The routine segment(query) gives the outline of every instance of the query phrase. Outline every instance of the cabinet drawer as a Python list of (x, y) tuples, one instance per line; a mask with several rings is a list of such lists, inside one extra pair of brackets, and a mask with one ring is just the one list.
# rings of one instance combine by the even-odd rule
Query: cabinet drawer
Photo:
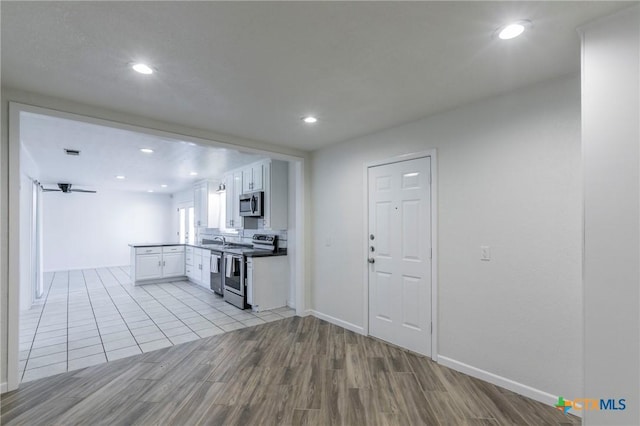
[(190, 246), (186, 246), (185, 248), (185, 252), (188, 254), (193, 254), (194, 250), (194, 247)]
[(184, 249), (185, 247), (181, 245), (176, 245), (178, 246), (166, 246), (162, 248), (164, 254), (165, 253), (179, 253), (184, 252)]
[(193, 255), (188, 253), (185, 256), (185, 264), (188, 265), (193, 265)]
[(136, 255), (153, 254), (158, 254), (162, 253), (162, 247), (157, 246), (159, 247), (140, 247), (136, 248)]

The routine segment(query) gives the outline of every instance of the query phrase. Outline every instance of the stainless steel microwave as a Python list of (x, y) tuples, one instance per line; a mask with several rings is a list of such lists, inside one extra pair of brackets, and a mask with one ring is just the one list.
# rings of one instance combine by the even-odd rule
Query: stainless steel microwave
[(263, 204), (264, 192), (259, 191), (257, 192), (249, 193), (240, 195), (239, 200), (239, 208), (240, 216), (249, 217), (263, 217)]

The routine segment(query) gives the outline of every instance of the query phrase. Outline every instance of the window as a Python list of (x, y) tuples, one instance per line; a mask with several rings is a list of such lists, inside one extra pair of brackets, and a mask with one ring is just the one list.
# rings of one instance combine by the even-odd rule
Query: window
[(195, 214), (193, 205), (186, 207), (182, 207), (178, 208), (179, 232), (178, 230), (179, 242), (181, 244), (193, 244), (195, 240)]

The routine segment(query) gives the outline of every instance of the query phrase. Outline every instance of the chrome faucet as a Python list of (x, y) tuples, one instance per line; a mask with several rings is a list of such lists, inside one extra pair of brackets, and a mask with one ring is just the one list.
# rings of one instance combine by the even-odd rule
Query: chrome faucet
[(216, 240), (221, 241), (223, 246), (226, 245), (226, 240), (224, 236), (214, 236), (213, 238), (214, 242)]

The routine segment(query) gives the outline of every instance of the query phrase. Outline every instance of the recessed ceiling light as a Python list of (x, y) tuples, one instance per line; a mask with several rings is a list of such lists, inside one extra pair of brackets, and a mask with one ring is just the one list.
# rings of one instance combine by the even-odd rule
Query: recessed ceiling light
[(198, 173), (194, 171), (190, 172), (191, 177), (192, 176), (194, 176), (198, 175)]
[(307, 117), (303, 117), (302, 120), (303, 121), (308, 124), (313, 124), (317, 122), (318, 121), (316, 117), (312, 116), (305, 116)]
[(497, 31), (497, 35), (499, 39), (505, 40), (509, 40), (517, 37), (521, 35), (531, 24), (531, 22), (526, 20), (522, 20), (515, 22), (511, 23), (499, 28)]
[(154, 151), (152, 149), (146, 148), (141, 148), (140, 151), (144, 153), (153, 153)]
[(123, 175), (118, 175), (117, 174), (116, 179), (123, 180), (125, 179), (125, 176)]
[(150, 189), (146, 192), (152, 193), (155, 191), (151, 189)]
[(132, 69), (139, 73), (147, 75), (153, 74), (154, 70), (150, 67), (147, 65), (143, 63), (136, 63), (132, 65)]
[(163, 187), (161, 188), (165, 188), (169, 185), (163, 184), (159, 186)]

